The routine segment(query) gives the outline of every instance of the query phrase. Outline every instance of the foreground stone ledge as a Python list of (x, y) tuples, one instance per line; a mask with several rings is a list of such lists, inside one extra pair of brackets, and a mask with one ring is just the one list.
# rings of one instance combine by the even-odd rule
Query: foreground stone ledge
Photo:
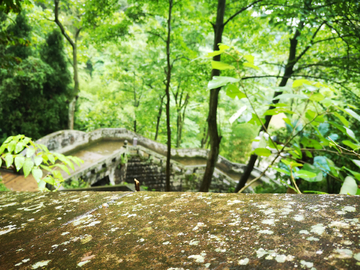
[(179, 269), (360, 269), (360, 198), (355, 196), (333, 195), (248, 194), (182, 193), (142, 192), (135, 193), (119, 192), (80, 192), (26, 193), (2, 192), (0, 196), (0, 269)]

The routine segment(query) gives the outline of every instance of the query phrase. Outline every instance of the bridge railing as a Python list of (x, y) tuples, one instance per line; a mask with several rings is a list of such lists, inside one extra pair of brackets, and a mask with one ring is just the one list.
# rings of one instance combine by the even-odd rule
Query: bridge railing
[[(157, 142), (128, 130), (124, 128), (102, 128), (89, 132), (85, 132), (73, 130), (64, 130), (52, 133), (38, 140), (37, 142), (46, 145), (50, 151), (62, 153), (66, 153), (85, 146), (90, 143), (101, 140), (127, 140), (131, 143), (134, 138), (137, 138), (138, 145), (142, 146), (166, 157), (167, 149), (167, 145)], [(176, 158), (201, 158), (206, 160), (208, 156), (209, 150), (203, 149), (191, 149), (172, 149), (171, 152), (172, 157)], [(228, 174), (231, 173), (243, 173), (245, 166), (244, 164), (234, 163), (224, 157), (219, 155), (216, 167), (220, 170)], [(259, 175), (262, 171), (258, 168), (255, 167), (252, 174), (255, 177)], [(272, 179), (274, 178), (273, 174), (267, 172), (266, 176)]]

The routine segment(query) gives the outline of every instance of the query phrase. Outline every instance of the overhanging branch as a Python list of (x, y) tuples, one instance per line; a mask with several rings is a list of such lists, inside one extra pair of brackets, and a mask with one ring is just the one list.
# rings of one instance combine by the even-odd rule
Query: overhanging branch
[(258, 3), (264, 0), (258, 0), (256, 1), (255, 1), (249, 4), (248, 6), (244, 7), (232, 15), (223, 25), (225, 27), (226, 24), (238, 15), (249, 8)]

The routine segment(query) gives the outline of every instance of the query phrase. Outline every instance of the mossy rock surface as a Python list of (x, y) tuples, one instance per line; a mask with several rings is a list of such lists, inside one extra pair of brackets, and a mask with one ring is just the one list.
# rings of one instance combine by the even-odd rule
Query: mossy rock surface
[(360, 198), (355, 196), (331, 195), (249, 194), (179, 193), (143, 192), (134, 193), (116, 192), (77, 192), (27, 193), (3, 192), (0, 196), (0, 269), (185, 269), (360, 269)]

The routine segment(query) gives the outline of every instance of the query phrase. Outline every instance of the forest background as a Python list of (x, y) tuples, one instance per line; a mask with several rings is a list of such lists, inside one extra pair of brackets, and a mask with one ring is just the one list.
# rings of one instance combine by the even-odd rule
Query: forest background
[[(293, 190), (310, 190), (321, 192), (338, 193), (346, 178), (357, 185), (360, 179), (359, 166), (359, 94), (360, 4), (356, 0), (342, 1), (321, 0), (273, 1), (213, 1), (163, 0), (151, 1), (113, 0), (99, 1), (65, 0), (13, 1), (1, 0), (0, 28), (0, 140), (5, 141), (8, 136), (22, 134), (37, 139), (54, 131), (70, 128), (86, 131), (104, 127), (122, 127), (176, 148), (206, 148), (210, 150), (207, 168), (200, 190), (208, 191), (216, 159), (219, 154), (234, 162), (247, 164), (248, 169), (236, 187), (236, 192), (244, 187), (249, 173), (259, 157), (268, 158), (281, 184), (261, 187), (257, 192)], [(260, 131), (269, 135), (257, 137), (258, 148), (252, 151), (251, 144)], [(280, 124), (270, 125), (270, 119), (276, 116)]]

